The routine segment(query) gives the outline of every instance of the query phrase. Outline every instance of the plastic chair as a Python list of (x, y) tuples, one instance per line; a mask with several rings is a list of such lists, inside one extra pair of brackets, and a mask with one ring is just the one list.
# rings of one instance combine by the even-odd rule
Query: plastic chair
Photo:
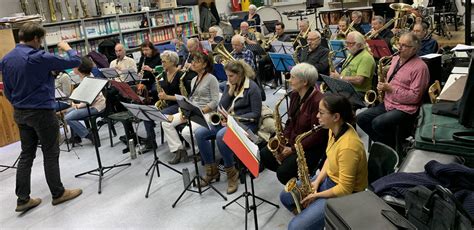
[(382, 177), (395, 172), (395, 169), (399, 162), (399, 158), (396, 151), (387, 145), (379, 142), (374, 142), (371, 146), (369, 151), (368, 168), (368, 180), (369, 184)]

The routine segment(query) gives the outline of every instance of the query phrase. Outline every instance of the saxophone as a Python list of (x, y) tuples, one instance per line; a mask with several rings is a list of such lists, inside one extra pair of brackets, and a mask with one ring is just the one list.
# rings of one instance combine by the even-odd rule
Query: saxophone
[[(184, 79), (186, 75), (189, 70), (190, 66), (189, 68), (183, 70), (182, 74), (181, 75), (179, 80), (179, 84), (180, 94), (185, 97), (188, 97), (188, 93), (185, 86), (184, 81)], [(188, 54), (188, 56), (185, 61), (185, 65), (190, 57), (190, 54)]]
[[(158, 100), (155, 104), (155, 107), (159, 110), (161, 110), (169, 106), (168, 105), (166, 101), (167, 100), (159, 99)], [(156, 86), (157, 90), (158, 93), (162, 91), (164, 91), (163, 90), (160, 84), (160, 80), (164, 77), (163, 76), (164, 71), (163, 71), (155, 78), (156, 82)]]
[[(391, 59), (395, 56), (399, 54), (398, 50), (397, 52), (390, 56), (385, 56), (380, 59), (377, 68), (378, 82), (381, 83), (385, 83), (386, 81), (386, 77), (389, 67), (390, 67)], [(379, 90), (376, 93), (374, 90), (370, 90), (368, 91), (367, 91), (364, 97), (365, 102), (369, 105), (373, 105), (376, 101), (377, 100), (381, 103), (383, 102), (384, 98), (384, 92)]]
[(75, 18), (73, 14), (72, 11), (69, 1), (70, 0), (65, 0), (65, 3), (67, 12), (69, 19), (70, 20), (76, 19)]
[(295, 48), (293, 55), (292, 56), (292, 57), (295, 63), (295, 64), (299, 64), (300, 62), (298, 58), (298, 54), (299, 50), (305, 48), (309, 46), (309, 44), (307, 44), (303, 46), (301, 44), (299, 45)]
[(56, 7), (61, 19), (61, 21), (65, 21), (66, 19), (65, 15), (62, 10), (62, 6), (61, 1), (56, 1), (55, 4), (56, 2)]
[(83, 12), (83, 18), (87, 18), (90, 17), (87, 7), (86, 2), (85, 4), (84, 0), (80, 0), (81, 7)]
[(50, 12), (50, 18), (51, 22), (56, 22), (57, 20), (56, 15), (56, 11), (53, 0), (48, 0), (48, 4)]
[(269, 140), (267, 144), (267, 148), (271, 151), (278, 163), (281, 164), (281, 162), (277, 159), (277, 155), (281, 154), (282, 149), (288, 142), (288, 141), (283, 135), (283, 130), (281, 118), (279, 112), (279, 107), (282, 102), (289, 94), (290, 93), (287, 93), (276, 103), (275, 108), (273, 112), (273, 117), (275, 121), (276, 135)]
[(297, 157), (298, 175), (301, 185), (296, 184), (297, 178), (293, 178), (288, 181), (285, 186), (285, 191), (290, 193), (292, 196), (298, 212), (299, 214), (302, 210), (301, 204), (301, 200), (310, 194), (314, 192), (311, 183), (306, 160), (303, 147), (301, 143), (303, 139), (310, 135), (314, 132), (318, 132), (322, 127), (322, 125), (313, 125), (312, 129), (297, 136), (295, 140), (295, 145)]

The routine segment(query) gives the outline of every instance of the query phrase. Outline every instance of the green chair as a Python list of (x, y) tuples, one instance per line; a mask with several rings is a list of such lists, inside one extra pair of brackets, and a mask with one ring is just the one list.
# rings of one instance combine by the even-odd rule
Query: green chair
[(369, 150), (368, 169), (368, 180), (369, 184), (382, 177), (395, 172), (396, 168), (398, 164), (399, 160), (397, 153), (394, 149), (382, 143), (378, 142), (373, 142)]

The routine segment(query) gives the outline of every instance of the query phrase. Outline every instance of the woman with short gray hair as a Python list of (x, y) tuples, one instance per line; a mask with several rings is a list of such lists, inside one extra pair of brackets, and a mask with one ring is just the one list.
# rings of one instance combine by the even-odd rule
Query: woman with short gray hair
[[(279, 181), (284, 185), (292, 178), (298, 175), (297, 154), (294, 145), (297, 136), (309, 130), (315, 125), (320, 125), (316, 115), (319, 111), (319, 102), (324, 96), (315, 85), (318, 75), (316, 68), (312, 65), (305, 63), (301, 63), (294, 66), (291, 71), (290, 85), (293, 90), (289, 96), (290, 100), (290, 105), (287, 113), (288, 117), (285, 127), (282, 133), (283, 137), (289, 141), (281, 144), (284, 146), (278, 148), (275, 155), (266, 147), (260, 150), (261, 161), (265, 168), (275, 172)], [(318, 165), (318, 163), (325, 154), (327, 143), (328, 134), (327, 129), (312, 133), (301, 142), (306, 160), (309, 172), (314, 172)]]
[(261, 22), (260, 15), (256, 13), (257, 9), (258, 8), (254, 5), (252, 3), (249, 7), (249, 11), (248, 9), (249, 14), (244, 16), (243, 21), (247, 21), (250, 26), (256, 26), (256, 30), (257, 32), (261, 32), (260, 24)]

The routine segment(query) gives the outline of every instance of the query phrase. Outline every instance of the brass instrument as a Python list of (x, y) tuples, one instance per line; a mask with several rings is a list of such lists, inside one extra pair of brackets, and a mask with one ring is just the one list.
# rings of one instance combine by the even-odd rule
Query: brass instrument
[(87, 7), (86, 2), (85, 4), (84, 0), (80, 0), (81, 7), (83, 12), (83, 18), (88, 18), (90, 17)]
[[(393, 29), (401, 30), (406, 29), (408, 14), (413, 8), (409, 5), (404, 3), (393, 3), (388, 6), (395, 11), (395, 16), (394, 18), (395, 20)], [(399, 32), (395, 34), (395, 36), (391, 38), (392, 49), (394, 50), (398, 50), (398, 41), (400, 37), (401, 33), (402, 32)]]
[(294, 146), (295, 146), (297, 156), (297, 160), (296, 160), (298, 168), (298, 177), (302, 185), (297, 185), (297, 179), (293, 178), (288, 181), (285, 186), (285, 191), (290, 193), (292, 196), (298, 212), (299, 214), (304, 209), (301, 206), (301, 200), (310, 194), (314, 192), (314, 190), (311, 184), (310, 177), (305, 156), (303, 147), (301, 143), (303, 139), (315, 132), (317, 132), (322, 129), (322, 125), (313, 125), (312, 129), (299, 135), (296, 137)]
[(51, 22), (56, 22), (57, 20), (56, 15), (56, 11), (53, 0), (48, 0), (48, 4), (50, 12), (50, 18)]
[(300, 43), (295, 49), (293, 54), (292, 55), (293, 59), (295, 63), (295, 64), (299, 64), (300, 62), (298, 58), (298, 54), (299, 50), (305, 48), (309, 46), (309, 44), (307, 44), (303, 46)]
[(225, 65), (227, 62), (235, 60), (231, 53), (228, 52), (223, 43), (219, 43), (213, 50), (214, 56), (214, 62), (216, 63), (220, 63)]
[[(226, 120), (226, 118), (221, 114), (217, 112), (213, 112), (212, 114), (211, 112), (209, 119), (210, 119), (210, 123), (215, 126), (219, 125), (221, 122)], [(235, 116), (233, 114), (229, 114), (237, 121), (244, 122), (255, 122), (255, 119), (251, 118), (247, 118), (243, 117)]]
[(44, 21), (45, 19), (44, 11), (43, 9), (43, 5), (41, 0), (34, 0), (34, 4), (35, 8), (37, 14), (41, 15), (42, 20)]
[[(400, 53), (398, 52), (397, 52), (390, 56), (388, 56), (382, 57), (379, 61), (377, 67), (378, 83), (382, 83), (386, 82), (386, 76), (391, 63), (392, 58)], [(368, 105), (373, 105), (377, 99), (381, 104), (383, 101), (384, 97), (384, 93), (385, 92), (381, 91), (370, 90), (365, 93), (364, 100)]]
[(65, 21), (66, 19), (64, 14), (62, 10), (62, 8), (61, 1), (56, 0), (56, 7), (61, 19), (61, 21)]
[(354, 27), (353, 27), (355, 23), (355, 21), (352, 21), (349, 25), (345, 32), (341, 33), (341, 37), (344, 38), (346, 38), (349, 33), (355, 31)]
[(283, 135), (283, 130), (282, 123), (280, 115), (279, 110), (280, 105), (290, 93), (286, 93), (276, 104), (273, 113), (273, 117), (275, 121), (275, 123), (276, 135), (270, 139), (269, 140), (267, 144), (267, 148), (271, 151), (273, 155), (279, 164), (281, 164), (277, 157), (281, 152), (285, 146), (288, 142), (288, 141)]
[(381, 28), (377, 30), (372, 32), (372, 30), (365, 34), (364, 36), (366, 40), (371, 40), (378, 36), (380, 32), (381, 32), (391, 26), (396, 20), (396, 18), (392, 18), (389, 22), (385, 23)]
[[(163, 72), (163, 67), (160, 65), (155, 67), (154, 72), (158, 72), (159, 73), (158, 76), (155, 77), (156, 85), (157, 92), (159, 93), (163, 90), (160, 84), (160, 80), (162, 80), (164, 71)], [(168, 107), (168, 105), (166, 101), (162, 99), (157, 99), (159, 100), (155, 103), (155, 107), (159, 110), (161, 110), (167, 107)]]
[(75, 17), (72, 12), (71, 6), (70, 5), (69, 0), (65, 0), (66, 9), (67, 9), (68, 18), (71, 20), (75, 19)]
[(307, 29), (303, 34), (303, 36), (302, 34), (300, 38), (300, 34), (302, 33), (298, 33), (298, 34), (294, 41), (292, 45), (294, 46), (297, 44), (295, 43), (300, 43), (299, 40), (301, 38), (306, 39), (307, 35), (308, 34), (310, 30), (312, 25), (313, 25), (314, 21), (312, 21), (310, 25), (309, 25)]
[(276, 34), (274, 35), (267, 40), (268, 41), (263, 42), (262, 47), (266, 50), (270, 49), (271, 43), (279, 38), (279, 36), (280, 35)]
[(441, 86), (439, 81), (438, 80), (434, 80), (436, 81), (429, 87), (428, 92), (430, 99), (431, 103), (433, 104), (437, 102), (437, 98), (439, 95), (441, 91)]

